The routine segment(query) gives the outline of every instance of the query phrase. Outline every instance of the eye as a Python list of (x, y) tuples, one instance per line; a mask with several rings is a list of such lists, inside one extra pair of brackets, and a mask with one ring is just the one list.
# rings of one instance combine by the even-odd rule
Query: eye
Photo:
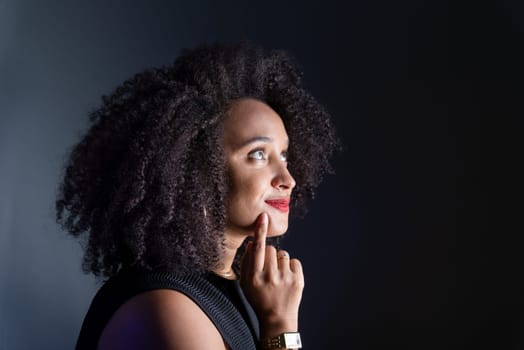
[(288, 153), (289, 152), (285, 151), (281, 153), (280, 158), (282, 161), (286, 161), (287, 163), (288, 159)]
[(257, 160), (263, 160), (265, 159), (265, 155), (263, 150), (255, 150), (251, 152), (248, 155), (249, 158)]

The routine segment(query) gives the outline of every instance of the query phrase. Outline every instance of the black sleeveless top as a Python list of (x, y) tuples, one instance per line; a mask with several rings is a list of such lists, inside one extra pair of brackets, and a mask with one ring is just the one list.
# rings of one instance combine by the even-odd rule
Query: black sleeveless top
[(123, 272), (109, 279), (100, 289), (95, 296), (85, 317), (76, 345), (76, 350), (95, 350), (103, 330), (113, 315), (126, 301), (142, 292), (158, 289), (173, 289), (185, 294), (195, 302), (206, 314), (215, 325), (229, 347), (233, 350), (255, 350), (258, 337), (258, 324), (255, 314), (243, 294), (238, 281), (225, 279), (212, 273), (198, 274), (163, 272), (140, 273), (134, 272)]

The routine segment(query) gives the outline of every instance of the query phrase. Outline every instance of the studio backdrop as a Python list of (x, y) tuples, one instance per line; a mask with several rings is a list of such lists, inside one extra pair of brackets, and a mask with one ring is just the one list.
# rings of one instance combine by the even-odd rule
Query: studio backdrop
[(332, 115), (344, 148), (334, 159), (335, 174), (326, 176), (304, 219), (292, 222), (282, 246), (303, 262), (306, 281), (299, 326), (305, 349), (520, 349), (524, 347), (521, 283), (518, 246), (507, 236), (489, 230), (488, 181), (485, 172), (492, 126), (517, 112), (521, 81), (523, 18), (522, 6), (498, 1), (494, 6), (437, 1), (126, 1), (0, 0), (0, 349), (73, 349), (83, 317), (100, 283), (81, 271), (82, 244), (68, 235), (55, 223), (54, 202), (68, 152), (88, 128), (88, 113), (101, 105), (101, 97), (138, 71), (173, 62), (182, 49), (217, 41), (251, 40), (265, 47), (286, 49), (300, 62), (307, 86)]

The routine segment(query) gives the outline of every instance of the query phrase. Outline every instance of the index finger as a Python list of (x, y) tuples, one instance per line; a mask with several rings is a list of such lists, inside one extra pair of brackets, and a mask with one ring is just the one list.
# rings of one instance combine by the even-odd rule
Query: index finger
[(268, 225), (268, 217), (267, 213), (262, 213), (259, 217), (257, 226), (255, 231), (254, 238), (254, 244), (252, 253), (253, 263), (253, 271), (257, 271), (259, 272), (263, 270), (265, 260), (266, 240)]

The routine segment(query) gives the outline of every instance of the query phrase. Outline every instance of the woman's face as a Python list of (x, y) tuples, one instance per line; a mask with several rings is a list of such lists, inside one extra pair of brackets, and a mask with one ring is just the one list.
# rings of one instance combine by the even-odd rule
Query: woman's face
[(230, 189), (227, 207), (227, 217), (226, 234), (238, 236), (253, 235), (256, 220), (261, 213), (266, 212), (269, 219), (268, 236), (276, 236), (285, 233), (288, 227), (289, 201), (291, 193), (295, 185), (295, 181), (287, 169), (287, 159), (288, 137), (283, 122), (277, 113), (267, 105), (255, 99), (242, 99), (235, 102), (229, 110), (224, 121), (223, 142), (227, 161), (230, 180)]

